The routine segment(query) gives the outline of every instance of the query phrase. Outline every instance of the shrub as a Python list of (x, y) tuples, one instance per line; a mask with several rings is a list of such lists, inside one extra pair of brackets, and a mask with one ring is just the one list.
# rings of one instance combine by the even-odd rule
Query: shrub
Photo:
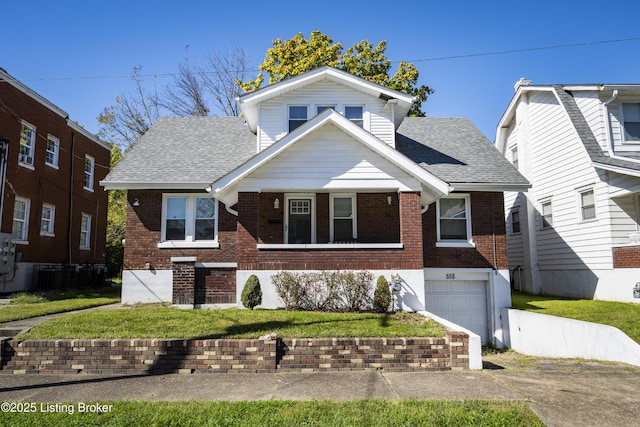
[(355, 273), (353, 272), (345, 272), (339, 273), (341, 276), (340, 285), (341, 297), (343, 305), (342, 308), (348, 311), (357, 311), (371, 309), (371, 288), (373, 277), (372, 273), (364, 271)]
[(286, 309), (289, 310), (297, 310), (302, 309), (305, 304), (306, 292), (305, 288), (301, 285), (300, 275), (286, 271), (282, 271), (271, 277), (274, 286), (278, 295), (283, 302)]
[(374, 292), (374, 296), (373, 305), (374, 311), (378, 312), (383, 313), (387, 312), (391, 303), (391, 294), (388, 283), (385, 277), (381, 275), (377, 280), (376, 288)]
[(245, 285), (241, 294), (241, 301), (244, 306), (253, 310), (253, 308), (261, 304), (262, 302), (262, 293), (259, 280), (257, 276), (252, 274), (248, 279)]
[(368, 272), (333, 272), (311, 273), (294, 273), (283, 271), (271, 277), (272, 282), (279, 297), (287, 310), (303, 310), (334, 311), (338, 310), (355, 311), (370, 309), (372, 299), (371, 294), (372, 274)]

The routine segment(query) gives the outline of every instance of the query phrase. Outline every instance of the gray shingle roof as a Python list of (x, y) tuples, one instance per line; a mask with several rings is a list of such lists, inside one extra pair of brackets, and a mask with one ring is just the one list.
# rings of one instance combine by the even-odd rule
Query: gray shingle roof
[(255, 154), (256, 150), (256, 137), (248, 128), (242, 118), (236, 117), (161, 117), (104, 180), (108, 183), (169, 183), (177, 185), (195, 183), (202, 183), (204, 187), (232, 170)]
[[(129, 188), (158, 188), (165, 184), (166, 188), (203, 188), (230, 172), (256, 154), (256, 137), (248, 128), (242, 118), (234, 117), (164, 117), (159, 119), (104, 180), (107, 186)], [(469, 120), (464, 118), (405, 118), (397, 133), (396, 147), (399, 151), (437, 177), (450, 184), (481, 184), (510, 186), (514, 185), (527, 186), (528, 183)]]
[(640, 164), (622, 159), (618, 158), (611, 158), (603, 151), (576, 102), (572, 94), (564, 89), (562, 85), (552, 85), (557, 94), (574, 127), (593, 163), (610, 166), (640, 171)]
[(528, 181), (499, 152), (477, 128), (471, 121), (465, 118), (433, 118), (429, 117), (413, 118), (407, 117), (397, 131), (396, 148), (431, 173), (450, 184), (475, 184), (528, 186)]

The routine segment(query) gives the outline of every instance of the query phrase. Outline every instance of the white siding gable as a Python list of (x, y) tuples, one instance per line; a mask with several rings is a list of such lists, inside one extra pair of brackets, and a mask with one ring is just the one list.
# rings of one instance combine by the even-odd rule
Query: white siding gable
[(294, 145), (278, 156), (248, 175), (238, 187), (238, 191), (260, 191), (265, 189), (310, 190), (308, 189), (346, 190), (350, 189), (419, 191), (422, 185), (409, 174), (360, 143), (332, 124), (327, 124)]
[(395, 132), (391, 108), (385, 109), (386, 101), (328, 80), (323, 80), (263, 102), (259, 108), (257, 148), (259, 152), (288, 134), (288, 105), (308, 105), (308, 120), (316, 115), (316, 106), (334, 105), (337, 112), (344, 113), (344, 106), (364, 106), (364, 129), (370, 132), (390, 145), (395, 146)]

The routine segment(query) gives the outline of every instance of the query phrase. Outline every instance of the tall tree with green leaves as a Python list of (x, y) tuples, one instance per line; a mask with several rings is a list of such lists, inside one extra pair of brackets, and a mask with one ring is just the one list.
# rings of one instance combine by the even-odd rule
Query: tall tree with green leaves
[(255, 79), (244, 81), (238, 80), (238, 86), (247, 91), (252, 91), (260, 88), (268, 75), (268, 83), (272, 84), (323, 66), (331, 66), (345, 71), (367, 80), (395, 90), (415, 96), (416, 101), (408, 115), (415, 116), (424, 116), (422, 109), (422, 104), (433, 91), (430, 87), (423, 85), (418, 85), (419, 71), (414, 65), (407, 62), (398, 63), (396, 71), (392, 74), (392, 61), (385, 56), (386, 46), (386, 41), (381, 41), (375, 47), (365, 39), (343, 51), (343, 46), (341, 42), (334, 43), (333, 38), (319, 31), (313, 31), (307, 40), (302, 33), (298, 33), (292, 38), (285, 41), (279, 38), (272, 42), (273, 47), (268, 49), (263, 63), (259, 65), (259, 73)]

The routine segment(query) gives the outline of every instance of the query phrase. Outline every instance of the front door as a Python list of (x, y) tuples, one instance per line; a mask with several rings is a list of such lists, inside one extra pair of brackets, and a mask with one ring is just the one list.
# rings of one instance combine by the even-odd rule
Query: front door
[(312, 243), (312, 198), (290, 198), (288, 202), (287, 243), (292, 244), (305, 244)]

